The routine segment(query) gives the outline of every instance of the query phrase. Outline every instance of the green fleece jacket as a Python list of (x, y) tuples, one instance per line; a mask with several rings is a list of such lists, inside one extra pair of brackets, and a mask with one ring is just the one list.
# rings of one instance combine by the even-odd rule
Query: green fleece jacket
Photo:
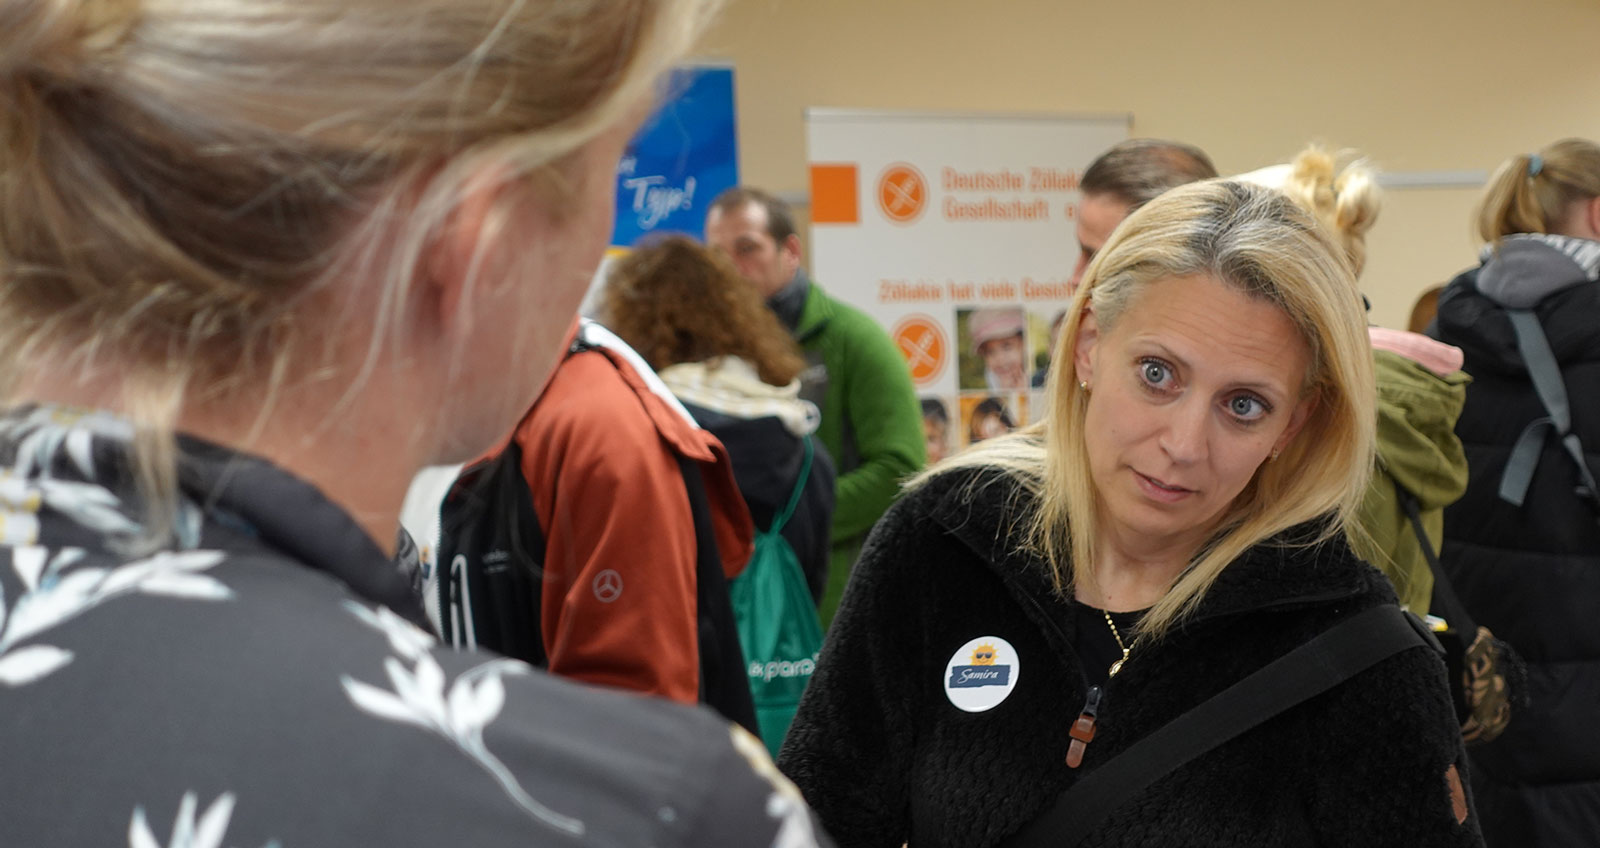
[(1454, 431), (1471, 378), (1461, 370), (1442, 378), (1416, 362), (1392, 352), (1377, 349), (1375, 356), (1378, 393), (1378, 466), (1361, 509), (1361, 526), (1370, 539), (1351, 539), (1357, 552), (1385, 573), (1394, 584), (1401, 603), (1418, 615), (1427, 614), (1434, 580), (1418, 540), (1397, 495), (1397, 484), (1416, 496), (1425, 529), (1436, 553), (1443, 534), (1443, 508), (1460, 498), (1467, 488), (1468, 468), (1462, 444)]
[(831, 618), (863, 538), (899, 493), (901, 480), (921, 469), (927, 460), (919, 403), (904, 357), (882, 327), (863, 312), (830, 297), (812, 281), (794, 335), (804, 350), (827, 368), (827, 382), (817, 434), (838, 467), (829, 580), (822, 607), (824, 623)]

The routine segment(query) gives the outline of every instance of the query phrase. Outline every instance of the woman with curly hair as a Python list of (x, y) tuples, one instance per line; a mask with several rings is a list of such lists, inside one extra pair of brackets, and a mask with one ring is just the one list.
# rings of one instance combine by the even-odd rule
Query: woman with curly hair
[[(723, 442), (732, 460), (735, 476), (758, 529), (769, 528), (798, 486), (802, 494), (781, 533), (797, 554), (814, 599), (820, 599), (826, 581), (835, 471), (826, 451), (811, 436), (818, 424), (817, 407), (799, 397), (799, 376), (807, 364), (783, 326), (733, 268), (698, 243), (682, 236), (670, 237), (641, 248), (617, 263), (608, 279), (601, 304), (606, 323), (647, 361), (697, 421)], [(812, 445), (808, 477), (801, 487), (808, 442)]]

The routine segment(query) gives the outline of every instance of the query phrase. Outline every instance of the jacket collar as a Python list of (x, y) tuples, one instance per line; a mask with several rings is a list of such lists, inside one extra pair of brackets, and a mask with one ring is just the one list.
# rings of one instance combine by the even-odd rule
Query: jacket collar
[(57, 545), (66, 540), (116, 556), (129, 555), (144, 536), (165, 536), (169, 546), (181, 550), (218, 545), (218, 536), (241, 535), (345, 584), (353, 593), (372, 603), (384, 605), (422, 627), (429, 626), (410, 582), (354, 521), (312, 485), (262, 459), (192, 437), (178, 437), (178, 501), (173, 526), (165, 534), (146, 533), (147, 514), (134, 480), (132, 457), (133, 425), (109, 413), (29, 405), (0, 414), (0, 465), (17, 488), (62, 493), (43, 502), (39, 534), (25, 543)]
[(794, 334), (797, 341), (802, 343), (822, 332), (834, 316), (834, 304), (818, 284), (806, 277), (807, 282), (805, 303)]
[[(1329, 602), (1361, 594), (1382, 585), (1382, 575), (1356, 557), (1342, 538), (1313, 545), (1297, 541), (1315, 537), (1315, 525), (1299, 526), (1253, 548), (1224, 569), (1185, 626), (1200, 621), (1267, 609), (1286, 610)], [(1020, 484), (995, 470), (960, 471), (938, 475), (924, 484), (924, 496), (931, 499), (930, 517), (944, 532), (961, 542), (1017, 591), (1070, 606), (1078, 602), (1056, 590), (1049, 566), (1038, 554), (1019, 545), (1031, 508), (1031, 498)]]

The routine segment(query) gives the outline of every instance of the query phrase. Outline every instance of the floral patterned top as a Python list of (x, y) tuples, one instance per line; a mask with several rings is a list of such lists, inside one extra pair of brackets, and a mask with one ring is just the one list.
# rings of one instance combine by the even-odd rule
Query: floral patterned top
[(580, 686), (491, 655), (452, 652), (437, 645), (407, 578), (344, 513), (309, 485), (265, 461), (193, 439), (180, 438), (179, 497), (166, 547), (150, 551), (149, 515), (131, 469), (132, 425), (112, 415), (27, 406), (0, 418), (0, 845), (156, 848), (302, 848), (306, 846), (751, 846), (795, 848), (827, 844), (793, 787), (775, 773), (760, 743), (701, 710)]

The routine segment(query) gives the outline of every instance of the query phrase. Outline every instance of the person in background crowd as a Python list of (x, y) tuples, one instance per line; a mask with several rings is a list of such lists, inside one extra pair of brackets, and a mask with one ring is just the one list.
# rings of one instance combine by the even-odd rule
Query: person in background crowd
[(1080, 181), (1081, 199), (1078, 206), (1075, 231), (1080, 255), (1070, 279), (1070, 286), (1076, 288), (1090, 262), (1124, 218), (1165, 191), (1178, 186), (1219, 176), (1207, 153), (1194, 146), (1176, 141), (1142, 138), (1122, 141), (1096, 158), (1085, 171)]
[[(1210, 181), (1169, 191), (1129, 217), (1089, 265), (1064, 328), (1043, 423), (962, 453), (917, 479), (872, 534), (779, 760), (843, 845), (985, 848), (1005, 843), (1073, 787), (1095, 779), (1133, 745), (1218, 692), (1350, 616), (1395, 604), (1388, 582), (1344, 542), (1365, 491), (1376, 439), (1372, 364), (1359, 295), (1346, 259), (1313, 218), (1278, 192), (1239, 182)], [(1402, 623), (1412, 645), (1109, 804), (1081, 844), (1472, 846), (1482, 844), (1460, 776), (1464, 755), (1441, 661), (1434, 649)]]
[[(725, 586), (706, 596), (700, 578), (731, 580), (743, 571), (752, 551), (753, 527), (725, 447), (681, 406), (645, 361), (606, 328), (583, 320), (571, 348), (513, 434), (533, 511), (520, 519), (536, 522), (544, 548), (534, 553), (541, 575), (537, 621), (543, 664), (556, 675), (655, 695), (688, 704), (706, 702), (730, 719), (754, 728), (754, 713)], [(689, 492), (687, 474), (695, 474), (705, 494), (704, 513)], [(700, 557), (715, 557), (717, 568), (702, 573)]]
[(996, 397), (986, 397), (975, 405), (970, 417), (968, 431), (968, 444), (974, 444), (1009, 433), (1016, 428), (1016, 423), (1002, 400)]
[(985, 308), (971, 311), (966, 318), (973, 352), (982, 361), (985, 386), (993, 391), (1013, 391), (1027, 388), (1026, 349), (1023, 312), (1014, 308)]
[(286, 846), (769, 845), (818, 843), (797, 793), (771, 777), (758, 742), (705, 712), (576, 686), (492, 655), (441, 650), (392, 554), (405, 486), (420, 466), (462, 461), (489, 449), (531, 403), (560, 356), (578, 300), (607, 239), (616, 164), (663, 72), (684, 54), (716, 4), (691, 0), (568, 2), (389, 0), (225, 0), (137, 3), (0, 0), (0, 372), (9, 409), (0, 416), (0, 713), (0, 844), (11, 846)]
[(924, 434), (929, 464), (936, 463), (943, 460), (949, 452), (950, 426), (949, 414), (945, 403), (937, 398), (924, 397), (920, 400), (922, 412)]
[[(1600, 831), (1600, 737), (1594, 729), (1600, 674), (1600, 511), (1592, 477), (1600, 447), (1600, 253), (1600, 146), (1587, 139), (1567, 139), (1505, 161), (1491, 177), (1478, 217), (1482, 264), (1453, 278), (1439, 298), (1435, 335), (1465, 351), (1466, 369), (1473, 376), (1457, 428), (1472, 472), (1465, 496), (1445, 511), (1442, 561), (1469, 613), (1516, 649), (1528, 663), (1528, 705), (1517, 711), (1502, 737), (1472, 750), (1473, 780), (1489, 844), (1497, 846), (1573, 846), (1593, 844)], [(1563, 410), (1569, 426), (1549, 426)]]
[(801, 268), (801, 247), (787, 203), (757, 188), (732, 188), (715, 199), (706, 218), (706, 243), (730, 258), (743, 277), (753, 285), (801, 346), (810, 366), (802, 376), (802, 396), (818, 405), (822, 418), (817, 434), (838, 469), (828, 588), (821, 609), (824, 625), (831, 620), (865, 535), (898, 494), (903, 479), (921, 469), (926, 459), (917, 398), (906, 361), (886, 332), (869, 316), (827, 295)]
[[(1442, 540), (1443, 510), (1466, 491), (1469, 470), (1461, 442), (1454, 430), (1471, 379), (1462, 371), (1462, 350), (1413, 333), (1369, 326), (1368, 332), (1374, 351), (1378, 405), (1378, 464), (1361, 510), (1360, 532), (1350, 539), (1355, 550), (1391, 578), (1403, 605), (1420, 616), (1428, 614), (1435, 578), (1400, 498), (1403, 491), (1416, 499), (1432, 550), (1438, 551)], [(1382, 197), (1374, 175), (1365, 162), (1352, 157), (1343, 162), (1314, 146), (1298, 154), (1291, 163), (1262, 169), (1237, 178), (1277, 189), (1314, 215), (1338, 242), (1358, 279), (1366, 265), (1366, 236), (1381, 210)]]
[(756, 528), (768, 528), (798, 487), (802, 494), (781, 532), (799, 559), (814, 598), (820, 602), (827, 577), (835, 473), (826, 452), (814, 445), (808, 467), (805, 446), (819, 423), (816, 406), (799, 398), (799, 375), (805, 363), (798, 349), (760, 297), (726, 262), (687, 237), (670, 237), (635, 250), (612, 265), (602, 296), (603, 309), (611, 328), (645, 359), (699, 424), (722, 443), (732, 461), (733, 471)]
[(1052, 319), (1049, 326), (1049, 343), (1045, 350), (1037, 357), (1036, 368), (1030, 380), (1030, 388), (1041, 389), (1046, 385), (1048, 379), (1051, 355), (1059, 339), (1060, 331), (1067, 314), (1067, 309), (1061, 309)]

